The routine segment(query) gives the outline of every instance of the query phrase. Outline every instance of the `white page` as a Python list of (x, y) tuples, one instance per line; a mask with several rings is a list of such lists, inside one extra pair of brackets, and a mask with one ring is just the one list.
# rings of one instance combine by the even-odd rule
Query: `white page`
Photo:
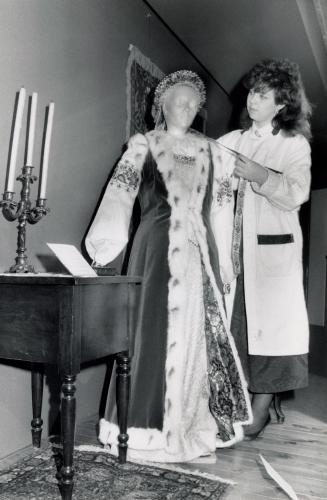
[(259, 456), (267, 472), (270, 476), (270, 477), (276, 481), (276, 482), (292, 500), (299, 500), (293, 488), (264, 458), (260, 453)]
[(96, 277), (97, 274), (84, 258), (78, 250), (74, 245), (67, 244), (47, 243), (48, 246), (54, 253), (60, 261), (67, 269), (73, 276)]

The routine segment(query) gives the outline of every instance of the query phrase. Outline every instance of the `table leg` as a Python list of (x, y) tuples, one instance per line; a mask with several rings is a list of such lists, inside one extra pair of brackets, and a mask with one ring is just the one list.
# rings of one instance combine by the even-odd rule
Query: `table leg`
[(63, 464), (60, 471), (61, 483), (61, 492), (63, 500), (71, 500), (74, 480), (73, 455), (75, 428), (76, 406), (75, 392), (76, 388), (75, 384), (76, 376), (70, 375), (64, 375), (62, 383), (61, 414), (61, 434), (63, 449)]
[(31, 380), (32, 398), (32, 410), (33, 418), (31, 422), (32, 443), (34, 447), (40, 448), (41, 441), (41, 437), (43, 421), (41, 417), (44, 380), (43, 364), (33, 363), (32, 364)]
[(117, 400), (117, 412), (119, 428), (120, 432), (118, 436), (119, 460), (120, 463), (125, 463), (127, 454), (128, 440), (127, 428), (128, 418), (129, 395), (130, 389), (130, 358), (127, 351), (116, 354), (117, 370), (117, 392), (116, 396)]

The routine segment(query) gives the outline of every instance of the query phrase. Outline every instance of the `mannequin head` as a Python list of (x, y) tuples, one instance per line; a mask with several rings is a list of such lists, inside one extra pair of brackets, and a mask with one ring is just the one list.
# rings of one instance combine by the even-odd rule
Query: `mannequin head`
[(184, 132), (186, 132), (191, 126), (200, 106), (199, 94), (191, 87), (182, 84), (178, 84), (170, 88), (165, 94), (162, 105), (162, 110), (167, 128), (167, 130), (174, 130)]
[(205, 101), (205, 88), (203, 82), (196, 73), (188, 70), (181, 70), (166, 76), (159, 84), (156, 88), (152, 112), (156, 124), (156, 128), (162, 128), (166, 125), (168, 127), (176, 126), (188, 129), (192, 123), (197, 113), (203, 105)]

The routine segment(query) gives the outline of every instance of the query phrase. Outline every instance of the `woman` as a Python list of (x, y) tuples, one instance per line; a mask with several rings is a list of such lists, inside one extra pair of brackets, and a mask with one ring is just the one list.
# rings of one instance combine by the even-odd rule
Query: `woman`
[(245, 428), (245, 434), (251, 439), (255, 438), (269, 421), (269, 408), (274, 393), (296, 389), (306, 386), (308, 376), (307, 361), (309, 329), (302, 280), (302, 235), (298, 217), (300, 206), (309, 198), (310, 182), (310, 127), (309, 123), (310, 107), (305, 95), (298, 66), (286, 60), (266, 60), (254, 66), (243, 81), (248, 89), (246, 122), (244, 129), (234, 131), (217, 140), (222, 146), (225, 165), (239, 180), (233, 243), (234, 270), (239, 274), (236, 290), (231, 327), (252, 395), (253, 424)]
[[(134, 199), (138, 195), (141, 207), (141, 221), (134, 239), (129, 264), (128, 274), (143, 275), (143, 280), (135, 338), (130, 340), (133, 353), (131, 372), (131, 396), (129, 418), (129, 446), (128, 453), (130, 458), (164, 462), (188, 461), (213, 452), (216, 446), (216, 433), (224, 445), (232, 444), (243, 437), (242, 424), (249, 422), (250, 405), (243, 376), (232, 338), (227, 328), (224, 310), (223, 291), (232, 279), (231, 246), (233, 211), (230, 177), (225, 175), (220, 160), (220, 152), (216, 143), (189, 129), (205, 98), (205, 88), (200, 78), (194, 72), (183, 70), (166, 76), (156, 89), (154, 101), (156, 129), (144, 135), (138, 134), (130, 139), (127, 150), (112, 177), (86, 240), (86, 247), (92, 259), (101, 264), (109, 263), (122, 251), (128, 240), (128, 230)], [(112, 452), (116, 454), (117, 429), (113, 390), (108, 397), (106, 416), (100, 423), (100, 442), (109, 445)]]

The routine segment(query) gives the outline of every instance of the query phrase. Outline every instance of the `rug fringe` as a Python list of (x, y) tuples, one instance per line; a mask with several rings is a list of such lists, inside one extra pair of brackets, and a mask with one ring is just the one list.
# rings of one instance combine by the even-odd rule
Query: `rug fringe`
[[(236, 482), (210, 473), (203, 472), (197, 469), (194, 470), (186, 469), (180, 466), (176, 466), (168, 463), (163, 464), (155, 462), (151, 462), (138, 460), (139, 461), (129, 459), (128, 461), (132, 463), (150, 466), (162, 469), (170, 470), (176, 472), (198, 476), (211, 480), (218, 481), (230, 485), (236, 485)], [(83, 452), (83, 451), (87, 452), (89, 451), (94, 452), (94, 451), (112, 455), (109, 450), (104, 448), (93, 445), (81, 445), (73, 447), (75, 450)]]

